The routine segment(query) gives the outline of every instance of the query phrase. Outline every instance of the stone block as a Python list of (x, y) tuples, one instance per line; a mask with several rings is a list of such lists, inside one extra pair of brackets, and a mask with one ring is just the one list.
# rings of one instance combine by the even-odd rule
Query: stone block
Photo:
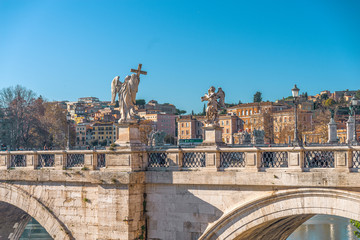
[(206, 167), (215, 167), (216, 165), (216, 153), (206, 153), (205, 157), (206, 161)]
[(300, 166), (300, 153), (298, 152), (289, 152), (289, 166)]
[(257, 156), (256, 152), (246, 152), (245, 154), (245, 158), (246, 166), (254, 167), (258, 166), (256, 164), (256, 154)]
[(347, 165), (347, 152), (343, 151), (339, 151), (335, 152), (335, 157), (336, 167), (346, 167)]
[(107, 167), (112, 168), (110, 167), (126, 166), (130, 166), (131, 156), (131, 154), (108, 154), (106, 155)]

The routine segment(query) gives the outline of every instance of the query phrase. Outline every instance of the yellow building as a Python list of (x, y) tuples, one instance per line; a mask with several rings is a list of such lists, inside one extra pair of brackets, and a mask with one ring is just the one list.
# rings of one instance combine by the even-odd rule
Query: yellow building
[(97, 140), (100, 142), (106, 140), (107, 140), (108, 144), (112, 143), (116, 141), (116, 129), (113, 123), (111, 122), (97, 122), (92, 125), (92, 140)]

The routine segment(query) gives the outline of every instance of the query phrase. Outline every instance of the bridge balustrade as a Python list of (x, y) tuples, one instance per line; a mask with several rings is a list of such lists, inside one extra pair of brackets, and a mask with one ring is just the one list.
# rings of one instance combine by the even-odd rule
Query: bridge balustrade
[(26, 155), (22, 154), (13, 154), (15, 155), (10, 155), (10, 168), (21, 167), (26, 167), (27, 163), (26, 165)]
[(304, 167), (307, 168), (334, 168), (335, 166), (335, 164), (334, 151), (305, 151), (305, 156)]
[(38, 168), (54, 167), (55, 165), (55, 154), (39, 154), (38, 157)]
[(353, 151), (352, 160), (353, 165), (352, 167), (356, 169), (359, 169), (360, 167), (360, 151)]
[(338, 169), (342, 171), (347, 171), (358, 172), (360, 168), (360, 146), (324, 146), (308, 147), (295, 147), (216, 147), (192, 148), (146, 149), (138, 149), (134, 150), (126, 148), (114, 151), (108, 150), (76, 150), (64, 151), (60, 150), (42, 151), (12, 151), (0, 152), (0, 169), (19, 168), (35, 169), (46, 168), (60, 170), (68, 168), (84, 168), (84, 170), (95, 170), (118, 169), (125, 171), (138, 171), (144, 170), (159, 171), (164, 170), (173, 171), (198, 169), (196, 170), (227, 171), (248, 171), (252, 172), (259, 171), (279, 171), (289, 169), (293, 171), (322, 171), (326, 169)]
[(205, 153), (206, 152), (184, 152), (183, 155), (183, 162), (182, 167), (185, 168), (195, 168), (204, 167), (206, 166)]
[(106, 154), (100, 153), (101, 154), (97, 154), (97, 168), (102, 168), (106, 167)]
[(220, 167), (223, 168), (244, 168), (245, 166), (245, 153), (243, 152), (220, 152)]
[(149, 152), (148, 155), (148, 168), (168, 168), (170, 165), (170, 161), (168, 157), (168, 153), (164, 152)]
[(262, 152), (261, 157), (261, 167), (264, 168), (284, 168), (288, 167), (288, 152), (280, 151), (272, 151), (270, 152)]
[(84, 167), (84, 154), (80, 154), (74, 153), (72, 154), (67, 154), (66, 161), (66, 167), (70, 168), (73, 167)]

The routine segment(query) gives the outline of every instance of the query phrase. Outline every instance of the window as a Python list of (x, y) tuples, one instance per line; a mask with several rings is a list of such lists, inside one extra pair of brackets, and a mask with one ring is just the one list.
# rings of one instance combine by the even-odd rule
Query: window
[(242, 115), (244, 115), (244, 110), (242, 110)]
[(186, 134), (188, 135), (189, 134), (189, 130), (186, 130)]
[(229, 129), (226, 129), (226, 133), (229, 133)]
[(229, 125), (229, 120), (227, 120), (226, 123), (226, 125)]
[(250, 110), (250, 115), (252, 115), (252, 110)]
[(248, 110), (246, 110), (246, 115), (248, 115)]
[(221, 121), (221, 125), (223, 126), (224, 125), (224, 121)]
[(181, 131), (181, 134), (184, 135), (184, 131)]
[(188, 125), (190, 124), (186, 123), (186, 127), (190, 126)]
[(184, 127), (184, 123), (183, 124), (182, 122), (181, 127)]

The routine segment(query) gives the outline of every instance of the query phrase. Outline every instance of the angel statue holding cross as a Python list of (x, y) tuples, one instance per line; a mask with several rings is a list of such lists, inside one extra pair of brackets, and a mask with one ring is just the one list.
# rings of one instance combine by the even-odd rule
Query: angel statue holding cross
[(136, 95), (138, 91), (138, 86), (140, 82), (140, 74), (145, 74), (146, 76), (147, 72), (141, 70), (142, 63), (141, 65), (140, 63), (137, 70), (131, 69), (131, 73), (132, 72), (136, 73), (130, 76), (126, 76), (123, 83), (121, 83), (118, 75), (112, 80), (111, 87), (112, 96), (111, 100), (112, 104), (115, 104), (115, 101), (117, 94), (119, 98), (119, 107), (121, 116), (118, 122), (123, 123), (130, 122), (135, 119), (136, 111), (135, 107), (136, 101)]
[(211, 86), (208, 91), (208, 93), (204, 95), (201, 99), (203, 101), (208, 101), (206, 111), (206, 118), (205, 122), (207, 126), (218, 126), (219, 124), (219, 113), (218, 113), (221, 108), (225, 108), (225, 104), (224, 100), (225, 98), (225, 94), (222, 88), (218, 88), (218, 92), (216, 92), (215, 86)]

